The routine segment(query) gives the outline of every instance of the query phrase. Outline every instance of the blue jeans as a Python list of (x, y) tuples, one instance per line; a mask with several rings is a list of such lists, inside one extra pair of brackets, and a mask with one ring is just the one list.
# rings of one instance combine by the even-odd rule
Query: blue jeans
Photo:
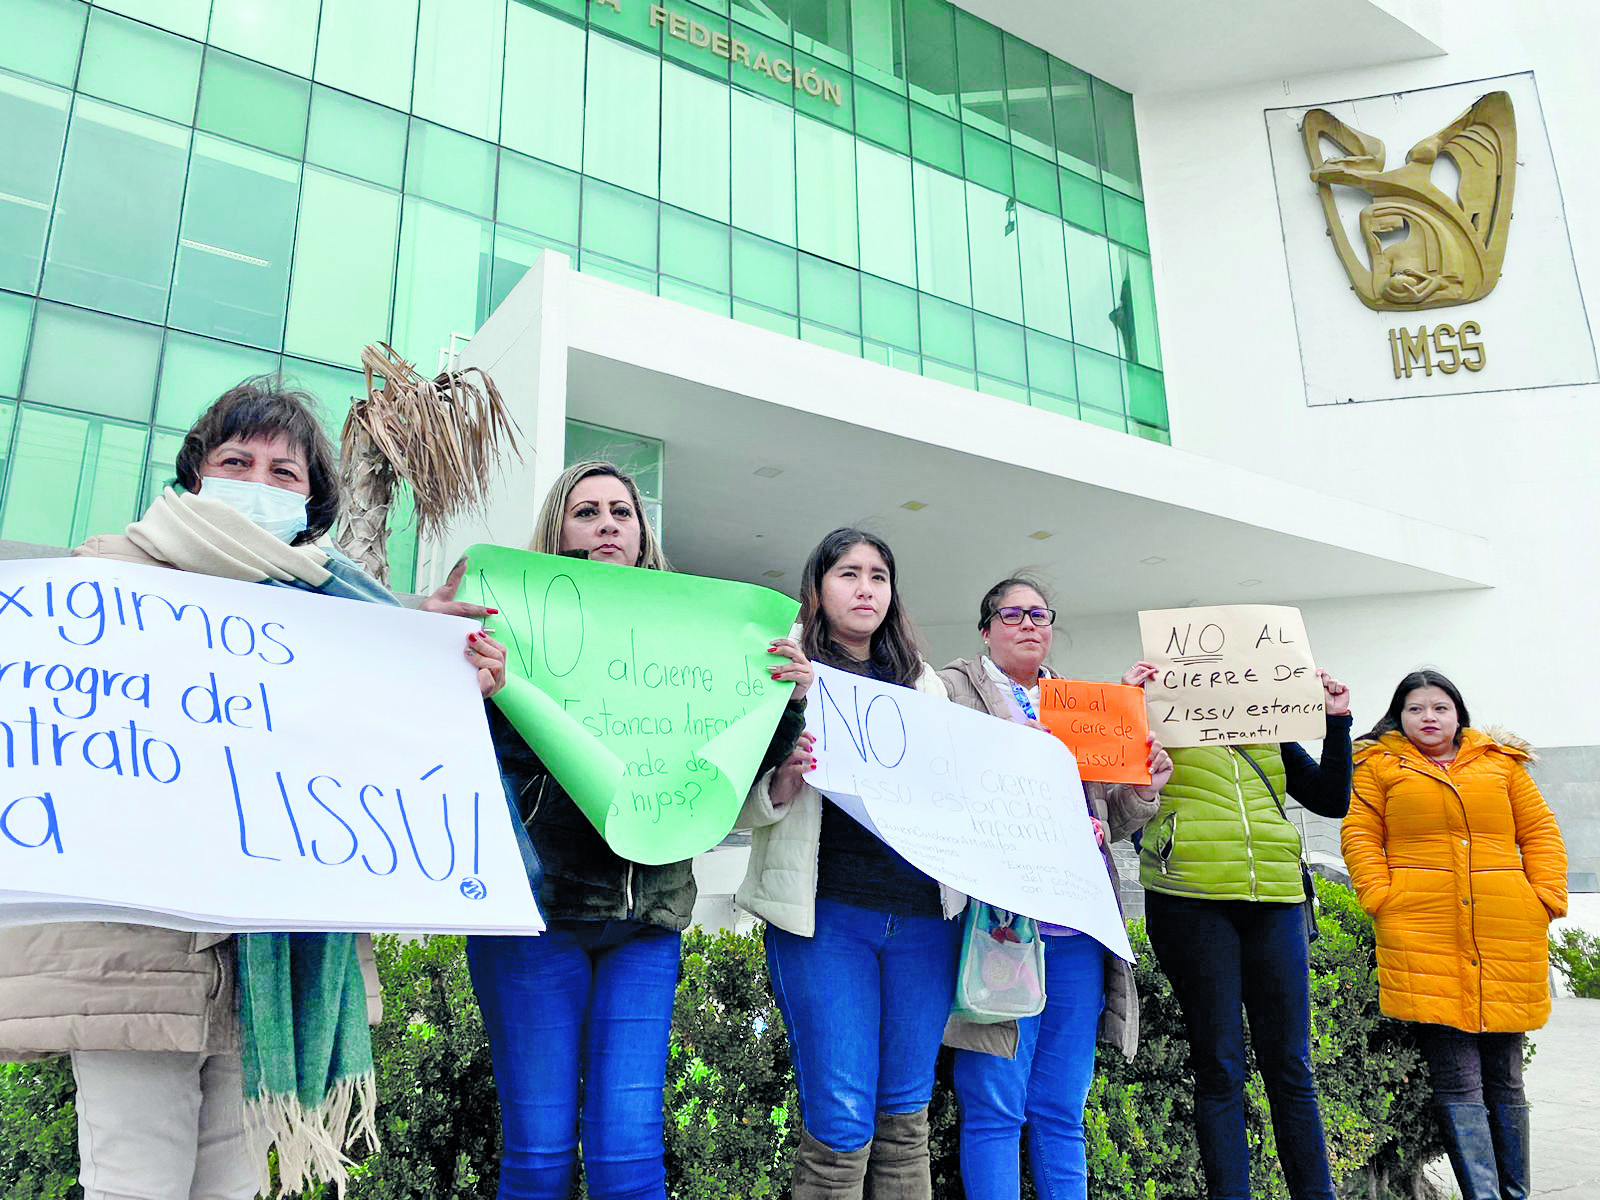
[(469, 964), (491, 1051), (504, 1128), (498, 1200), (566, 1200), (572, 1191), (581, 1129), (588, 1194), (596, 1200), (666, 1200), (663, 1149), (663, 1098), (670, 1026), (679, 968), (679, 934), (639, 922), (556, 920), (540, 937), (482, 936), (468, 938)]
[(959, 923), (935, 917), (902, 917), (825, 900), (816, 901), (816, 935), (807, 939), (768, 925), (765, 944), (774, 995), (786, 1023), (804, 1127), (817, 1140), (835, 1151), (855, 1151), (872, 1141), (877, 1113), (908, 1114), (928, 1106), (933, 1093), (935, 1061), (953, 996), (959, 944)]
[(1030, 1167), (1040, 1200), (1087, 1200), (1087, 1175), (1083, 1112), (1093, 1076), (1097, 1030), (1104, 997), (1105, 950), (1092, 938), (1080, 936), (1045, 936), (1047, 1002), (1043, 1014), (1018, 1021), (1018, 1048), (1014, 1059), (965, 1050), (955, 1052), (954, 1085), (960, 1108), (960, 1160), (962, 1180), (968, 1200), (1017, 1200), (1020, 1194), (1019, 1141), (1026, 1124)]
[(1334, 1200), (1309, 1048), (1308, 946), (1303, 912), (1299, 904), (1193, 899), (1146, 891), (1146, 923), (1151, 945), (1182, 1009), (1188, 1035), (1195, 1086), (1196, 1132), (1211, 1200), (1249, 1200), (1250, 1158), (1246, 1139), (1245, 1046), (1241, 1004), (1250, 1022), (1251, 1041), (1268, 1097), (1279, 1159), (1292, 1200)]

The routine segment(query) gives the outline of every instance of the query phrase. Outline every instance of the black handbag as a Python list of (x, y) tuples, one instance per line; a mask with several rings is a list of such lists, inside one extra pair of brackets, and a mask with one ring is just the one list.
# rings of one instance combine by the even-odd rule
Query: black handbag
[[(1303, 912), (1306, 925), (1308, 944), (1321, 936), (1317, 920), (1321, 905), (1314, 887), (1311, 870), (1305, 859), (1302, 845), (1299, 861), (1302, 882), (1306, 898), (1303, 904)], [(1237, 747), (1228, 747), (1251, 766), (1266, 787), (1281, 816), (1288, 823), (1285, 808), (1267, 776), (1256, 761)]]

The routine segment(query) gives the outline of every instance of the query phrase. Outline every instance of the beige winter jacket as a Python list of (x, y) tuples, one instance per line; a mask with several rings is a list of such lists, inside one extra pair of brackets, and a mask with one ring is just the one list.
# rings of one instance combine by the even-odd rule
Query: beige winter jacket
[[(822, 793), (804, 783), (794, 801), (779, 812), (772, 807), (769, 790), (773, 772), (769, 771), (754, 783), (735, 827), (752, 832), (752, 845), (746, 877), (734, 896), (737, 904), (779, 928), (799, 936), (812, 937), (815, 932), (815, 908), (822, 813)], [(937, 673), (925, 662), (915, 690), (945, 698), (946, 690)], [(940, 883), (941, 901), (947, 919), (963, 910), (967, 896)]]
[[(78, 1050), (160, 1051), (222, 1053), (239, 1049), (232, 939), (228, 934), (182, 932), (150, 926), (103, 922), (76, 922), (0, 928), (0, 1061), (22, 1061)], [(122, 535), (92, 538), (74, 554), (164, 567), (172, 565), (150, 556)], [(363, 935), (356, 943), (367, 987), (369, 1019), (375, 1024), (382, 1016), (371, 940)]]
[[(1104, 828), (1106, 836), (1101, 851), (1121, 909), (1118, 875), (1110, 849), (1111, 843), (1130, 836), (1148, 822), (1159, 809), (1159, 798), (1144, 798), (1134, 787), (1088, 782), (1084, 786), (1088, 807)], [(1130, 1061), (1136, 1053), (1139, 1033), (1139, 1007), (1131, 965), (1107, 952), (1104, 1001), (1097, 1039), (1118, 1048)], [(938, 674), (945, 681), (952, 702), (1008, 720), (1012, 713), (1001, 690), (989, 676), (979, 657), (955, 661)], [(952, 1018), (946, 1029), (944, 1044), (1010, 1058), (1015, 1056), (1018, 1036), (1016, 1022), (981, 1024)]]

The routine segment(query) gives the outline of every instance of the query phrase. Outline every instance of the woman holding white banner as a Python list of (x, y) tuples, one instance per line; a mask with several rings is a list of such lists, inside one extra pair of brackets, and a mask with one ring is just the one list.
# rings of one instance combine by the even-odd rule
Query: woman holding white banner
[[(1309, 1047), (1309, 938), (1314, 920), (1314, 896), (1303, 864), (1300, 835), (1283, 810), (1286, 793), (1316, 814), (1338, 819), (1348, 810), (1351, 784), (1350, 695), (1347, 686), (1320, 670), (1327, 725), (1319, 763), (1296, 743), (1173, 748), (1174, 772), (1162, 795), (1159, 813), (1141, 837), (1141, 882), (1146, 891), (1146, 926), (1151, 945), (1184, 1013), (1194, 1074), (1196, 1134), (1211, 1200), (1249, 1200), (1250, 1158), (1246, 1132), (1244, 1012), (1250, 1020), (1251, 1042), (1268, 1096), (1280, 1162), (1291, 1200), (1335, 1200)], [(1123, 680), (1141, 687), (1157, 675), (1157, 668), (1141, 661)]]
[[(275, 1145), (283, 1190), (296, 1191), (316, 1177), (343, 1182), (346, 1144), (374, 1133), (374, 1082), (367, 1020), (379, 1011), (370, 942), (350, 934), (200, 934), (118, 923), (63, 923), (1, 930), (0, 1059), (70, 1053), (75, 1079), (82, 1184), (86, 1198), (250, 1200), (264, 1184), (268, 1144)], [(124, 534), (92, 537), (73, 553), (390, 605), (396, 597), (323, 540), (339, 512), (336, 456), (305, 395), (262, 377), (234, 386), (203, 413), (184, 439), (175, 464), (179, 491), (168, 488)], [(505, 651), (491, 638), (475, 632), (464, 651), (486, 696), (504, 682)], [(320, 1061), (306, 1046), (313, 1026), (332, 1047)], [(298, 1088), (298, 1062), (309, 1064), (315, 1088)], [(448, 585), (427, 606), (449, 608)], [(323, 1098), (318, 1105), (300, 1099), (313, 1089)]]
[[(574, 1185), (581, 1142), (587, 1193), (594, 1200), (665, 1200), (663, 1102), (671, 1021), (679, 971), (680, 931), (690, 923), (697, 892), (690, 859), (650, 866), (617, 855), (499, 709), (490, 706), (490, 723), (503, 774), (544, 869), (540, 900), (548, 929), (538, 937), (476, 936), (468, 939), (468, 963), (490, 1046), (502, 1117), (503, 1139), (498, 1195), (501, 1200), (568, 1200)], [(630, 568), (670, 570), (632, 479), (609, 462), (578, 462), (560, 475), (543, 502), (530, 549)], [(763, 771), (787, 757), (803, 726), (803, 699), (813, 673), (797, 643), (784, 638), (765, 649), (787, 660), (771, 668), (772, 679), (796, 684), (767, 753)]]
[[(991, 1025), (952, 1019), (944, 1039), (956, 1048), (954, 1082), (960, 1108), (960, 1161), (963, 1184), (969, 1200), (1017, 1200), (1021, 1190), (1019, 1144), (1025, 1125), (1030, 1166), (1037, 1193), (1045, 1200), (1086, 1200), (1088, 1189), (1083, 1113), (1092, 1080), (1097, 1036), (1133, 1058), (1138, 1042), (1138, 1003), (1131, 966), (1090, 938), (1070, 928), (1044, 924), (1046, 1006), (1040, 1015)], [(1000, 718), (1040, 728), (1040, 679), (1053, 673), (1043, 664), (1050, 653), (1055, 615), (1039, 582), (1016, 576), (996, 583), (981, 599), (978, 627), (986, 653), (952, 663), (940, 673), (953, 701)], [(1150, 737), (1147, 763), (1153, 781), (1146, 787), (1085, 782), (1083, 790), (1115, 892), (1118, 878), (1108, 844), (1134, 834), (1157, 812), (1161, 789), (1172, 773), (1172, 758)]]
[[(752, 830), (751, 864), (735, 899), (767, 922), (766, 947), (773, 989), (789, 1034), (804, 1126), (792, 1184), (795, 1200), (871, 1195), (880, 1200), (931, 1199), (927, 1108), (933, 1093), (934, 1065), (954, 987), (959, 928), (953, 920), (967, 898), (927, 877), (804, 781), (814, 763), (808, 734), (781, 767), (758, 778), (738, 824)], [(900, 598), (892, 553), (881, 538), (843, 527), (828, 534), (809, 556), (801, 584), (803, 647), (812, 661), (943, 697), (945, 686), (919, 655), (914, 633)]]

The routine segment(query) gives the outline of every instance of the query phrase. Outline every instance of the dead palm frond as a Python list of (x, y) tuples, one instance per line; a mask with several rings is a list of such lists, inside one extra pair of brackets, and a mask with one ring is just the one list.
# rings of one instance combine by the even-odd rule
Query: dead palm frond
[(419, 533), (425, 538), (439, 533), (455, 518), (485, 505), (500, 457), (508, 450), (521, 460), (517, 428), (492, 379), (479, 368), (445, 371), (432, 380), (423, 377), (388, 344), (378, 343), (362, 349), (366, 396), (352, 405), (342, 433), (341, 478), (346, 498), (346, 516), (338, 538), (339, 547), (375, 577), (387, 583), (388, 517), (397, 484), (405, 484), (412, 493)]

